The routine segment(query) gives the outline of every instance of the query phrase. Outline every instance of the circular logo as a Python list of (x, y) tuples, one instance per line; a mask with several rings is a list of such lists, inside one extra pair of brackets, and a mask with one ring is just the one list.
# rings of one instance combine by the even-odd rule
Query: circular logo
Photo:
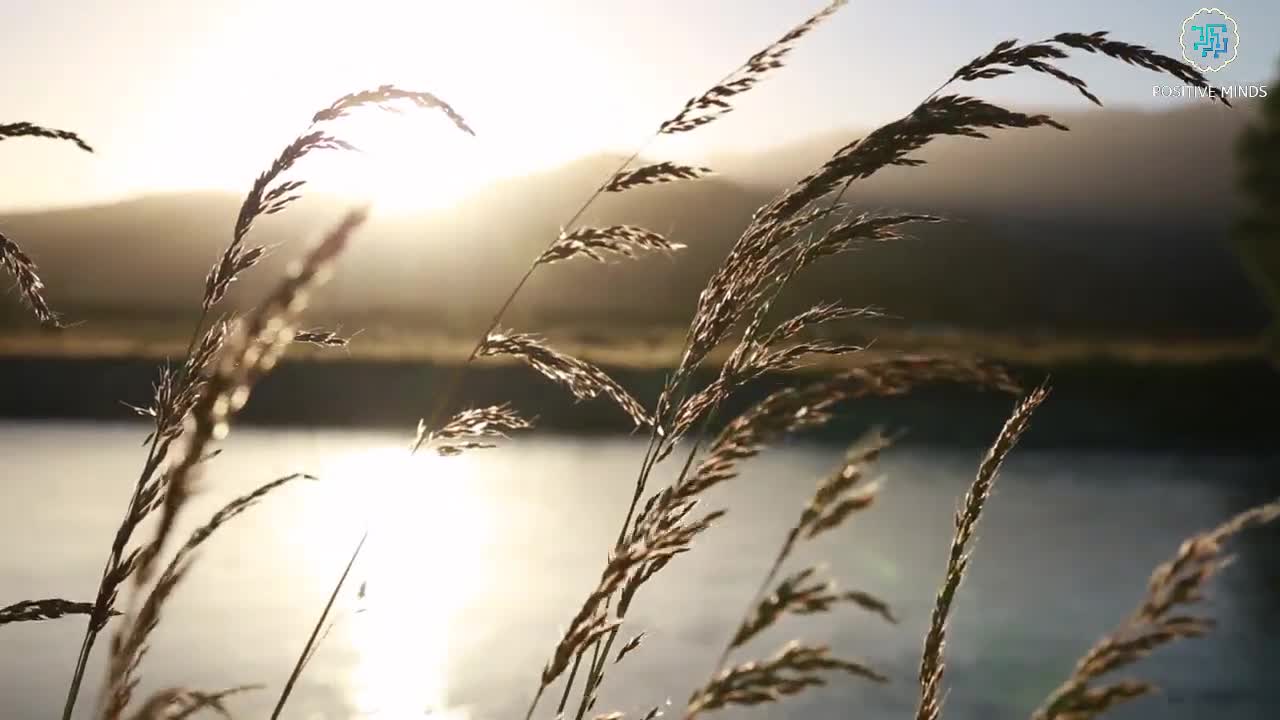
[(1239, 38), (1237, 22), (1224, 11), (1217, 8), (1201, 8), (1183, 21), (1180, 36), (1180, 43), (1184, 60), (1202, 72), (1215, 72), (1220, 70), (1237, 57)]

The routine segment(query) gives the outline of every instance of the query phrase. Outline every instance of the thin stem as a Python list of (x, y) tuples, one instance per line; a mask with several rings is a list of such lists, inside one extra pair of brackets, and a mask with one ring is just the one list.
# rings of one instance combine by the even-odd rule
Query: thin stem
[(321, 631), (324, 626), (324, 622), (333, 606), (340, 591), (368, 537), (369, 532), (367, 528), (363, 533), (331, 594), (319, 619), (313, 628), (299, 661), (294, 667), (270, 716), (270, 720), (277, 720), (295, 685), (305, 664), (305, 660), (311, 653)]
[[(429, 418), (428, 425), (433, 426), (439, 422), (453, 395), (460, 386), (470, 365), (478, 356), (490, 334), (496, 329), (511, 306), (539, 266), (536, 258), (505, 298), (496, 311), (479, 339), (462, 364), (455, 367)], [(638, 150), (620, 164), (614, 172), (590, 194), (564, 225), (565, 230), (570, 229), (603, 193), (611, 180), (619, 173), (626, 169), (640, 154), (652, 139), (650, 139)], [(559, 239), (555, 238), (549, 243), (548, 248)]]
[[(62, 720), (71, 720), (91, 654), (100, 630), (98, 624), (101, 618), (106, 617), (108, 594), (104, 592), (107, 578), (117, 570), (130, 535), (119, 531), (103, 570), (95, 600), (94, 612), (90, 614), (64, 705)], [(139, 510), (138, 506), (145, 483), (157, 471), (160, 436), (158, 430), (152, 437), (142, 471), (137, 481), (125, 515), (121, 531), (128, 525)], [(202, 307), (201, 313), (194, 327), (179, 372), (178, 381), (180, 385), (186, 378), (187, 364), (186, 360), (190, 358), (201, 331), (208, 317), (208, 308)]]
[(603, 682), (603, 665), (610, 652), (619, 630), (615, 628), (609, 635), (604, 645), (603, 651), (593, 661), (592, 671), (589, 675), (575, 716), (576, 720), (582, 720), (586, 712), (596, 688)]
[[(649, 441), (633, 495), (616, 543), (619, 547), (623, 543), (647, 483), (648, 476), (657, 461), (657, 451), (661, 447), (658, 441), (658, 430), (662, 419), (655, 417)], [(661, 125), (659, 130), (643, 143), (639, 149), (623, 162), (613, 174), (593, 192), (565, 226), (566, 231), (581, 217), (589, 205), (601, 195), (611, 179), (633, 162), (649, 144), (661, 134)], [(584, 649), (578, 655), (568, 678), (560, 706), (562, 712), (579, 668)], [(500, 317), (513, 300), (519, 289), (533, 272), (532, 266), (522, 279), (515, 292), (510, 295), (486, 332), (486, 336), (496, 327)], [(541, 684), (531, 703), (526, 720), (531, 717), (546, 686)], [(599, 670), (599, 655), (593, 657), (587, 693), (590, 688), (590, 680)], [(450, 386), (446, 388), (446, 395), (451, 392), (453, 384), (459, 381), (466, 365), (456, 371)], [(719, 80), (716, 85), (724, 83), (738, 71), (740, 66)], [(468, 359), (468, 363), (475, 357), (484, 341), (483, 337)], [(608, 645), (611, 645), (618, 632), (617, 627), (610, 632)], [(672, 389), (670, 385), (670, 373), (665, 384), (663, 394)], [(593, 650), (599, 649), (599, 639), (592, 643)], [(686, 351), (692, 339), (687, 336), (685, 346)], [(606, 598), (606, 607), (612, 598)]]
[[(623, 545), (640, 499), (647, 483), (647, 476), (656, 462), (659, 419), (655, 417), (649, 442), (636, 483), (636, 487), (625, 518), (614, 547), (619, 548)], [(591, 645), (593, 656), (588, 670), (587, 681), (579, 708), (579, 713), (583, 712), (594, 683), (603, 666), (602, 657), (606, 657), (619, 630), (615, 628), (610, 631), (604, 654), (600, 654), (601, 642), (598, 638)], [(562, 713), (566, 704), (580, 666), (582, 657), (586, 654), (588, 648), (583, 648), (575, 657), (574, 664), (567, 679), (557, 713)], [(606, 613), (611, 604), (612, 596), (605, 598)], [(620, 619), (626, 614), (622, 612)], [(540, 687), (538, 695), (543, 691)]]
[[(657, 461), (656, 442), (659, 419), (655, 419), (654, 427), (629, 508), (617, 542), (620, 547), (633, 520), (635, 511), (646, 487), (648, 477)], [(576, 717), (581, 720), (586, 710), (593, 687), (601, 681), (608, 654), (620, 631), (620, 625), (611, 630), (604, 642), (604, 653), (593, 655), (593, 660)], [(684, 481), (700, 448), (706, 432), (718, 407), (717, 402), (702, 420), (693, 445), (677, 478), (676, 486)], [(800, 260), (798, 256), (786, 277), (790, 277), (796, 270)], [(781, 291), (785, 281), (775, 289), (773, 297), (767, 302), (773, 302)], [(670, 391), (673, 395), (676, 389), (670, 386), (670, 374), (663, 394)], [(681, 356), (686, 352), (692, 339), (688, 335)], [(601, 641), (596, 640), (592, 647), (598, 649)], [(625, 619), (625, 613), (619, 613), (618, 620)], [(610, 599), (606, 598), (606, 608)], [(831, 204), (833, 208), (838, 199)]]
[[(780, 549), (771, 566), (749, 602), (743, 614), (744, 619), (749, 616), (751, 612), (761, 601), (776, 578), (784, 562), (791, 553), (797, 533), (793, 530), (786, 541)], [(716, 678), (723, 669), (733, 649), (732, 635), (717, 659), (711, 678)]]
[[(564, 711), (573, 685), (583, 657), (584, 653), (578, 653), (575, 657), (571, 670), (564, 687), (561, 698), (557, 707), (557, 716), (561, 715)], [(593, 658), (593, 665), (596, 659)]]
[(614, 546), (619, 548), (624, 544), (626, 536), (634, 518), (635, 512), (647, 486), (648, 477), (657, 461), (657, 433), (656, 429), (658, 421), (655, 417), (655, 428), (651, 433), (649, 444), (645, 454), (630, 503), (616, 542)]
[(122, 527), (118, 531), (102, 573), (95, 600), (94, 611), (90, 614), (72, 677), (64, 703), (62, 720), (70, 720), (82, 685), (88, 662), (100, 631), (99, 624), (107, 615), (110, 594), (105, 592), (107, 580), (118, 568), (128, 541), (128, 533), (123, 532), (137, 512), (142, 490), (146, 482), (154, 473), (159, 460), (157, 453), (160, 440), (158, 431), (152, 438), (144, 465), (136, 484), (125, 514)]
[(547, 686), (545, 685), (540, 685), (526, 712), (525, 720), (531, 720), (532, 717), (537, 705), (543, 694)]
[[(499, 306), (481, 336), (464, 361), (454, 368), (429, 417), (428, 426), (438, 425), (453, 396), (460, 386), (471, 364), (478, 356), (490, 334), (496, 329), (515, 300), (539, 266), (536, 258)], [(587, 198), (564, 225), (566, 230), (573, 226), (600, 196), (615, 176), (627, 168), (657, 136), (656, 132), (616, 168)], [(541, 685), (529, 709), (529, 716), (531, 716), (545, 689)], [(332, 605), (331, 601), (323, 610), (317, 622), (317, 628), (324, 623)], [(295, 677), (300, 671), (308, 650), (304, 650), (295, 666)], [(345, 572), (332, 592), (335, 597), (340, 592), (347, 576)], [(364, 541), (364, 537), (352, 554), (352, 563), (357, 558)], [(287, 697), (282, 696), (277, 712)], [(548, 248), (557, 241), (558, 237), (549, 242)], [(632, 511), (636, 504), (633, 500)], [(416, 452), (416, 446), (410, 453)], [(312, 644), (309, 640), (308, 647)]]
[[(908, 117), (952, 83), (956, 79), (953, 77), (943, 82), (932, 91), (906, 115), (902, 118)], [(831, 207), (839, 203), (855, 178), (849, 177), (845, 182), (833, 201)]]
[[(464, 375), (470, 363), (478, 354), (489, 334), (496, 328), (502, 317), (538, 265), (536, 259), (498, 310), (485, 333), (462, 366), (456, 368), (432, 417), (432, 424), (437, 424), (444, 407)], [(616, 543), (619, 547), (623, 543), (647, 483), (648, 476), (657, 461), (658, 434), (661, 418), (654, 418), (650, 439), (636, 484), (635, 490)], [(660, 128), (614, 171), (586, 200), (564, 225), (564, 230), (570, 229), (581, 217), (592, 203), (602, 194), (612, 178), (627, 168), (661, 132)], [(577, 656), (567, 681), (559, 708), (562, 712), (580, 666), (582, 656), (586, 651), (585, 647)], [(585, 707), (586, 693), (590, 692), (591, 680), (602, 667), (599, 655), (594, 655), (583, 702)], [(546, 688), (541, 682), (526, 714), (526, 720), (531, 717)], [(610, 632), (604, 658), (618, 632), (616, 628)], [(715, 84), (721, 84), (731, 78), (738, 67)], [(592, 644), (593, 651), (599, 649), (599, 639)], [(686, 337), (686, 349), (691, 339)], [(584, 710), (580, 706), (579, 717)], [(607, 598), (606, 609), (611, 599)]]
[[(582, 718), (589, 704), (589, 696), (602, 680), (607, 659), (620, 630), (620, 625), (611, 630), (605, 640), (603, 652), (594, 654), (587, 681), (577, 715), (578, 720)], [(657, 452), (659, 448), (654, 446), (657, 436), (656, 428), (651, 434), (650, 446), (646, 454), (634, 496), (618, 541), (619, 548), (633, 519), (635, 509), (647, 483), (648, 476), (657, 462)], [(683, 483), (690, 469), (715, 410), (713, 407), (703, 420), (694, 443), (676, 480), (677, 486)], [(625, 619), (626, 612), (619, 612), (618, 617), (620, 621)], [(592, 644), (595, 650), (600, 649), (600, 640)], [(575, 673), (583, 652), (575, 660)], [(611, 601), (612, 596), (606, 599), (606, 608)], [(564, 693), (568, 695), (568, 685)], [(569, 682), (573, 681), (572, 673)]]

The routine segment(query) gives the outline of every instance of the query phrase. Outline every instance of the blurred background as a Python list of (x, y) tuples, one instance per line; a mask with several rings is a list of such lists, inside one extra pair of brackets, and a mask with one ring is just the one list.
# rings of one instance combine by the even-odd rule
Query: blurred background
[[(673, 110), (821, 5), (815, 2), (531, 3), (216, 1), (196, 7), (144, 1), (20, 3), (6, 10), (0, 40), (15, 60), (0, 83), (2, 117), (77, 130), (97, 152), (24, 138), (0, 142), (0, 227), (37, 261), (51, 302), (73, 326), (43, 331), (14, 296), (0, 298), (0, 539), (0, 605), (28, 597), (88, 597), (143, 457), (145, 427), (125, 404), (148, 405), (158, 364), (181, 357), (198, 314), (205, 273), (227, 244), (243, 192), (316, 111), (344, 93), (389, 82), (443, 96), (477, 129), (471, 139), (425, 113), (358, 113), (338, 130), (363, 152), (316, 154), (297, 168), (309, 191), (293, 208), (255, 224), (252, 238), (272, 251), (233, 287), (227, 309), (250, 309), (314, 237), (354, 203), (372, 202), (375, 215), (303, 321), (352, 338), (347, 348), (298, 347), (259, 389), (208, 475), (207, 507), (288, 471), (321, 476), (260, 508), (212, 546), (180, 594), (144, 671), (144, 685), (266, 683), (270, 689), (240, 701), (251, 712), (270, 704), (363, 523), (373, 523), (375, 545), (357, 571), (368, 595), (343, 597), (339, 623), (298, 690), (296, 717), (509, 717), (522, 711), (558, 632), (592, 583), (623, 513), (643, 444), (614, 406), (573, 400), (525, 367), (486, 362), (468, 374), (461, 396), (474, 405), (506, 401), (539, 420), (537, 433), (479, 457), (408, 459), (403, 447), (506, 293), (594, 188)], [(1148, 572), (1188, 534), (1280, 493), (1280, 174), (1279, 10), (1261, 0), (1225, 8), (1240, 24), (1240, 55), (1210, 82), (1268, 90), (1231, 106), (1153, 93), (1164, 77), (1090, 57), (1065, 61), (1106, 104), (1094, 109), (1067, 86), (1019, 76), (960, 88), (1002, 105), (1049, 113), (1071, 130), (1002, 130), (989, 140), (941, 139), (919, 153), (925, 168), (890, 168), (851, 190), (855, 209), (938, 213), (949, 221), (811, 270), (780, 303), (793, 312), (825, 299), (882, 308), (889, 317), (832, 327), (831, 337), (873, 343), (874, 354), (905, 350), (998, 360), (1030, 384), (1050, 377), (1054, 391), (1001, 481), (957, 610), (948, 711), (957, 719), (1026, 717), (1095, 638), (1121, 620), (1139, 599)], [(584, 222), (647, 226), (689, 247), (675, 255), (541, 268), (504, 321), (601, 366), (650, 406), (679, 350), (699, 291), (757, 208), (852, 140), (908, 111), (957, 67), (1001, 40), (1100, 29), (1179, 58), (1178, 28), (1194, 8), (1159, 2), (904, 4), (848, 7), (801, 44), (784, 68), (708, 131), (648, 145), (644, 157), (709, 165), (715, 176), (603, 197)], [(799, 717), (901, 717), (912, 710), (914, 665), (950, 534), (950, 513), (1012, 403), (1006, 395), (933, 387), (900, 399), (864, 401), (831, 428), (761, 459), (726, 496), (731, 521), (643, 597), (632, 624), (653, 636), (602, 693), (630, 714), (671, 698), (678, 705), (711, 662), (812, 483), (871, 425), (906, 432), (884, 463), (885, 499), (847, 534), (814, 550), (841, 579), (889, 599), (904, 621), (888, 629), (859, 617), (789, 626), (758, 649), (799, 633), (878, 664), (895, 679), (886, 689), (839, 684), (787, 707)], [(1272, 718), (1280, 693), (1269, 680), (1280, 623), (1280, 533), (1258, 531), (1213, 597), (1220, 632), (1154, 658), (1145, 671), (1167, 691), (1114, 714), (1126, 718)], [(0, 706), (13, 718), (50, 716), (62, 700), (82, 625), (74, 618), (0, 631)], [(734, 401), (737, 409), (762, 396), (765, 386)]]

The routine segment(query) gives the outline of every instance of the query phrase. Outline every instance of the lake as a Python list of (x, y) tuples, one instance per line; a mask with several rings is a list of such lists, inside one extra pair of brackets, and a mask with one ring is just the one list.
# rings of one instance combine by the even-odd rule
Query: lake
[[(231, 701), (239, 716), (264, 718), (366, 521), (374, 531), (329, 635), (308, 668), (285, 715), (291, 718), (521, 718), (550, 650), (598, 576), (624, 513), (644, 444), (639, 439), (538, 435), (451, 459), (406, 456), (407, 433), (237, 428), (207, 472), (187, 527), (231, 497), (280, 475), (305, 470), (321, 480), (295, 482), (236, 520), (215, 537), (170, 603), (142, 667), (143, 689), (180, 684), (208, 690), (252, 682), (268, 687)], [(1013, 453), (983, 520), (969, 578), (961, 590), (948, 643), (947, 719), (1026, 718), (1097, 636), (1118, 624), (1137, 604), (1151, 569), (1174, 552), (1183, 537), (1280, 493), (1280, 457), (1031, 450)], [(790, 569), (820, 561), (844, 585), (887, 599), (902, 620), (896, 627), (849, 608), (814, 617), (789, 618), (734, 657), (740, 662), (769, 654), (791, 637), (830, 642), (838, 654), (864, 659), (893, 678), (885, 687), (844, 679), (763, 712), (726, 712), (722, 717), (905, 718), (913, 716), (919, 649), (949, 544), (952, 513), (983, 451), (907, 444), (889, 451), (878, 468), (886, 480), (877, 505), (797, 555)], [(646, 631), (645, 642), (609, 673), (596, 712), (624, 711), (632, 718), (670, 699), (674, 715), (693, 687), (702, 684), (816, 479), (840, 460), (842, 446), (792, 443), (746, 465), (743, 475), (708, 500), (731, 508), (726, 520), (640, 592), (622, 635)], [(0, 421), (0, 605), (40, 596), (90, 600), (109, 544), (143, 458), (143, 424)], [(1167, 720), (1273, 718), (1280, 714), (1280, 557), (1276, 532), (1264, 529), (1237, 542), (1240, 558), (1215, 584), (1210, 607), (1222, 623), (1211, 638), (1168, 647), (1129, 674), (1160, 683), (1165, 692), (1107, 716)], [(53, 718), (59, 711), (83, 628), (82, 617), (0, 627), (0, 717)], [(80, 714), (88, 718), (100, 683), (100, 661), (85, 685)], [(537, 717), (554, 717), (554, 697)]]

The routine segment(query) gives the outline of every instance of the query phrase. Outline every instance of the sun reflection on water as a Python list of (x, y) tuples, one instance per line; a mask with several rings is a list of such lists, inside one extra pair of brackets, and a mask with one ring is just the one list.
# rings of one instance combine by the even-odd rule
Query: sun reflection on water
[(350, 492), (341, 500), (362, 506), (371, 526), (370, 538), (350, 580), (353, 593), (360, 589), (355, 605), (340, 617), (334, 629), (357, 656), (346, 689), (358, 716), (394, 720), (409, 718), (466, 718), (464, 709), (448, 705), (448, 675), (453, 621), (478, 590), (482, 557), (492, 524), (470, 478), (468, 457), (441, 458), (425, 453), (411, 457), (404, 447), (383, 447), (343, 457), (330, 472), (340, 478)]

